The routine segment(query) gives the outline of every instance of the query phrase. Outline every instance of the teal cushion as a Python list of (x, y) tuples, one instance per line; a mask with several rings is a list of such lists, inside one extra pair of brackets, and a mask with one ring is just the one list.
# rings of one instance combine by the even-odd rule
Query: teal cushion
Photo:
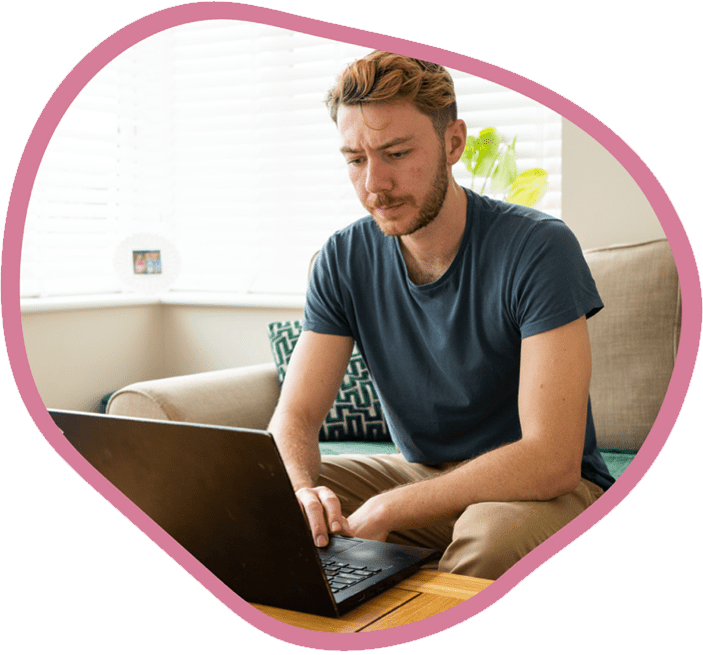
[(340, 455), (359, 454), (364, 455), (395, 454), (398, 452), (394, 444), (390, 443), (376, 442), (372, 443), (366, 442), (361, 442), (348, 441), (344, 442), (328, 442), (320, 444), (320, 451), (322, 455)]
[[(325, 443), (320, 445), (321, 455), (336, 455), (359, 454), (365, 455), (386, 454), (392, 454), (398, 452), (392, 443), (373, 443), (348, 441), (341, 443)], [(601, 452), (611, 474), (616, 479), (621, 475), (633, 459), (637, 452), (633, 450), (601, 448)]]
[(637, 454), (637, 450), (609, 448), (600, 448), (600, 451), (611, 475), (616, 479), (621, 475)]
[(108, 413), (107, 412), (107, 406), (109, 402), (110, 399), (115, 392), (111, 392), (103, 396), (103, 397), (100, 402), (99, 409), (99, 413), (104, 414)]
[[(328, 415), (323, 422), (319, 437), (321, 442), (353, 441), (358, 442), (383, 442), (390, 443), (390, 435), (384, 419), (376, 390), (362, 356), (355, 345), (339, 392)], [(269, 340), (281, 384), (283, 383), (289, 361), (302, 330), (301, 321), (272, 322), (268, 326)]]

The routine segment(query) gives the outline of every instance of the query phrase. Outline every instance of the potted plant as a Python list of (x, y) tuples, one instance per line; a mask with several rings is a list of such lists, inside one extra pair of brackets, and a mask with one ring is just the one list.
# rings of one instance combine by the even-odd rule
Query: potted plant
[(478, 137), (469, 135), (461, 160), (472, 175), (471, 182), (472, 189), (477, 178), (483, 178), (483, 183), (479, 192), (484, 193), (487, 184), (490, 180), (490, 192), (508, 202), (532, 207), (543, 197), (547, 189), (547, 172), (540, 168), (534, 168), (518, 173), (515, 150), (516, 136), (510, 144), (499, 134), (496, 128), (491, 127), (481, 130)]

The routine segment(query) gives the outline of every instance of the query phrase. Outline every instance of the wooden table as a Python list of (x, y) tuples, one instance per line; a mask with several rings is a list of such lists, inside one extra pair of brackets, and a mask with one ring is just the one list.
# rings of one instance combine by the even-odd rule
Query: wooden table
[(323, 617), (261, 605), (253, 605), (269, 616), (287, 624), (311, 630), (346, 633), (371, 631), (408, 624), (434, 615), (461, 603), (487, 587), (492, 581), (428, 570), (422, 570), (338, 619)]

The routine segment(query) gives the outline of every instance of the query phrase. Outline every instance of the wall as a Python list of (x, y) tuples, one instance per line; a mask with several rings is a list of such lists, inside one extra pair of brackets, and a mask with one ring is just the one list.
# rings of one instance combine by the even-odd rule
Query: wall
[(40, 395), (47, 407), (88, 411), (96, 411), (103, 396), (132, 382), (273, 361), (266, 331), (269, 322), (302, 318), (302, 310), (293, 309), (154, 305), (97, 309), (30, 312), (22, 314), (22, 323), (29, 364)]
[(166, 377), (273, 361), (268, 339), (267, 326), (269, 322), (302, 319), (302, 309), (267, 308), (241, 308), (175, 305), (165, 307), (164, 320), (164, 342), (166, 357), (164, 368)]
[(584, 249), (665, 237), (663, 229), (641, 189), (619, 162), (597, 141), (569, 121), (563, 118), (562, 134), (562, 219), (571, 227)]
[(136, 380), (159, 377), (164, 357), (163, 338), (162, 307), (157, 304), (131, 307), (23, 313), (22, 324), (28, 360), (39, 393), (47, 407), (85, 411), (95, 411), (104, 395)]
[[(300, 318), (303, 312), (298, 309), (216, 307), (183, 305), (151, 305), (137, 307), (27, 313), (22, 316), (28, 357), (38, 389), (48, 407), (95, 411), (103, 394), (135, 381), (271, 361), (266, 331), (267, 322)], [(588, 248), (664, 237), (663, 230), (641, 190), (613, 156), (596, 141), (565, 119), (563, 123), (562, 200), (562, 217), (575, 232), (583, 247)]]

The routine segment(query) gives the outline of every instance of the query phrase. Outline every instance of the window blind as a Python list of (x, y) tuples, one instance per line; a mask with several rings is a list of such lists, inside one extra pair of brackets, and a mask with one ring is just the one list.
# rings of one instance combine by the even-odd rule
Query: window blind
[[(22, 257), (22, 295), (37, 296), (117, 292), (122, 288), (113, 262), (116, 245), (134, 233), (162, 233), (177, 248), (181, 271), (172, 288), (179, 291), (264, 294), (303, 294), (309, 259), (331, 233), (365, 214), (353, 191), (339, 147), (337, 132), (324, 106), (325, 94), (345, 64), (366, 54), (369, 49), (264, 25), (233, 21), (204, 21), (174, 28), (152, 36), (122, 54), (89, 83), (66, 114), (47, 149), (32, 196)], [(549, 172), (549, 191), (538, 206), (553, 215), (560, 216), (561, 116), (518, 93), (461, 71), (453, 71), (460, 114), (474, 136), (484, 127), (495, 127), (509, 141), (517, 135), (518, 170), (540, 166)], [(461, 163), (453, 171), (460, 182), (468, 185), (471, 178)]]
[(114, 70), (105, 69), (91, 81), (90, 85), (72, 104), (52, 138), (39, 167), (28, 207), (22, 250), (20, 290), (22, 296), (45, 296), (108, 291), (118, 291), (110, 269), (103, 265), (112, 248), (111, 236), (115, 228), (118, 199), (119, 149), (117, 84)]

